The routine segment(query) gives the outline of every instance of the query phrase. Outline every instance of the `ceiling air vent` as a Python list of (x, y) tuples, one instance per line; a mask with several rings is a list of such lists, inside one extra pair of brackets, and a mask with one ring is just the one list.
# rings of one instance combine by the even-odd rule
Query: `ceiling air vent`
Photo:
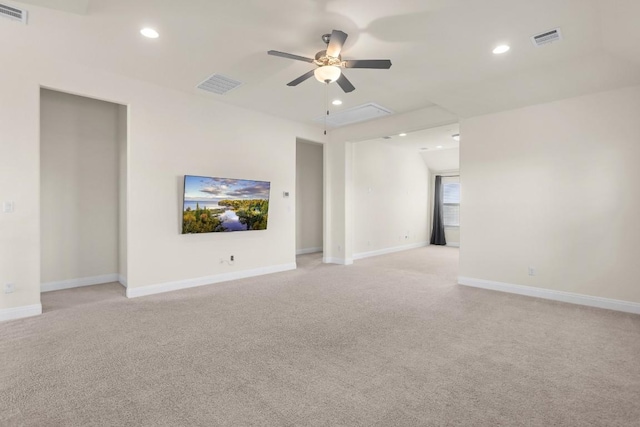
[(27, 24), (27, 18), (28, 14), (26, 10), (18, 9), (14, 7), (3, 4), (0, 3), (0, 16), (9, 19), (21, 22), (24, 24)]
[(197, 86), (197, 88), (210, 92), (221, 95), (225, 94), (231, 90), (236, 88), (243, 83), (220, 74), (213, 74), (208, 78)]
[(562, 34), (560, 28), (555, 29), (551, 30), (532, 36), (531, 40), (535, 47), (541, 47), (548, 44), (558, 41), (562, 40)]
[[(329, 116), (326, 116), (326, 124), (332, 127), (337, 127), (374, 119), (390, 115), (392, 111), (374, 103), (368, 103), (348, 109), (331, 113)], [(324, 115), (313, 120), (319, 123), (324, 123), (325, 117)]]

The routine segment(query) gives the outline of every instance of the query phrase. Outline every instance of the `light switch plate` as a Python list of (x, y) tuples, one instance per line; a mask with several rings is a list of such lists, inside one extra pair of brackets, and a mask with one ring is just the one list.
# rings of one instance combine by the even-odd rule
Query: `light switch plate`
[(14, 209), (14, 203), (10, 201), (7, 201), (3, 202), (3, 212), (6, 213), (13, 213)]

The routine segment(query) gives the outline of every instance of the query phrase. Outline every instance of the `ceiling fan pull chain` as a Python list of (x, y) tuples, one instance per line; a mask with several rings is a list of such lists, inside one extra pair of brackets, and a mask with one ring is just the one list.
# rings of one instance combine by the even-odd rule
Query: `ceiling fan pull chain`
[(329, 81), (326, 81), (325, 84), (326, 89), (325, 90), (325, 100), (326, 114), (324, 120), (324, 135), (328, 134), (327, 133), (327, 118), (329, 114), (328, 99)]

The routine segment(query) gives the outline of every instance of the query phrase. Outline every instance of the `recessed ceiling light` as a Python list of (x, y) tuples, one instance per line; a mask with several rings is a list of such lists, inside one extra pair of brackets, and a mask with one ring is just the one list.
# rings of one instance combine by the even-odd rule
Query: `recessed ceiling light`
[(143, 28), (140, 32), (142, 35), (148, 38), (152, 38), (154, 39), (159, 37), (159, 33), (155, 30), (151, 28)]
[(332, 100), (332, 104), (337, 106), (338, 105), (342, 105), (342, 101), (338, 99), (337, 99), (333, 101)]
[(438, 145), (436, 148), (440, 149), (444, 147), (442, 145)]
[(404, 133), (400, 133), (399, 136), (402, 137), (406, 136), (408, 134)]
[(510, 50), (510, 46), (506, 45), (499, 45), (493, 49), (493, 53), (496, 54), (501, 54), (505, 53)]
[(460, 134), (453, 134), (452, 137), (454, 140), (459, 141), (460, 141)]

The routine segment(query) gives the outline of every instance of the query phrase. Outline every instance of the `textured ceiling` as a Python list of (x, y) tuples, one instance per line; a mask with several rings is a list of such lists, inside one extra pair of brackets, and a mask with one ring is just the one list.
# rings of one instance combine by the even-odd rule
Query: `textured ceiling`
[(40, 6), (61, 11), (74, 13), (81, 14), (86, 14), (88, 10), (88, 5), (90, 0), (21, 0), (19, 3), (30, 5)]
[[(280, 0), (274, 3), (255, 0), (228, 2), (201, 0), (162, 1), (158, 0), (69, 0), (16, 2), (5, 1), (29, 9), (29, 26), (0, 19), (0, 37), (13, 43), (4, 50), (49, 55), (206, 97), (310, 124), (324, 112), (325, 86), (311, 79), (292, 89), (285, 84), (310, 69), (310, 64), (266, 55), (270, 48), (310, 57), (324, 46), (319, 36), (336, 28), (350, 34), (342, 54), (347, 59), (392, 59), (391, 70), (346, 70), (357, 91), (344, 95), (336, 84), (329, 85), (329, 99), (340, 97), (344, 105), (332, 109), (346, 108), (372, 101), (399, 113), (436, 105), (464, 118), (593, 92), (640, 84), (640, 28), (634, 20), (640, 15), (640, 0), (422, 0), (383, 2), (360, 0)], [(241, 87), (222, 96), (199, 92), (194, 86), (213, 73), (222, 73), (245, 83)], [(535, 48), (528, 39), (533, 34), (561, 26), (565, 40), (542, 48)], [(156, 41), (141, 37), (138, 30), (145, 26), (155, 27), (162, 35)], [(509, 43), (513, 49), (500, 57), (490, 52), (497, 43)], [(85, 14), (78, 12), (88, 2)]]

